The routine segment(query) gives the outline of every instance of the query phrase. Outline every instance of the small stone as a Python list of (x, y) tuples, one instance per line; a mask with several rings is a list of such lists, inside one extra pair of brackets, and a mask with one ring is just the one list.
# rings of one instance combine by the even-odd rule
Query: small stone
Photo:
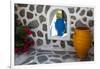
[(46, 44), (50, 44), (51, 40), (49, 40), (47, 34), (45, 34)]
[(43, 55), (42, 56), (38, 56), (37, 58), (40, 64), (41, 63), (42, 63), (48, 60), (47, 56)]
[(68, 9), (70, 13), (74, 13), (74, 8), (68, 8)]
[(29, 10), (32, 11), (34, 10), (34, 5), (30, 5)]
[(24, 17), (25, 15), (25, 9), (22, 9), (22, 11), (21, 9), (19, 13), (21, 17)]
[(75, 26), (78, 27), (87, 27), (86, 23), (85, 25), (81, 20), (80, 20), (76, 21), (76, 22)]
[(54, 43), (58, 42), (56, 41), (58, 40), (53, 40)]
[(36, 37), (36, 35), (34, 31), (32, 31), (33, 38), (34, 37)]
[(47, 26), (48, 25), (44, 24), (42, 26), (43, 31), (47, 31)]
[(92, 10), (88, 10), (90, 11), (87, 11), (87, 16), (93, 16), (93, 14)]
[(65, 41), (61, 41), (60, 44), (62, 48), (65, 48), (66, 44), (65, 46)]
[(69, 54), (74, 54), (75, 56), (76, 52), (72, 51), (68, 51)]
[(79, 7), (76, 9), (76, 13), (78, 13), (80, 9), (80, 7)]
[(33, 14), (29, 12), (27, 12), (27, 17), (28, 19), (32, 19), (33, 18)]
[(38, 52), (52, 52), (49, 50), (45, 50), (37, 49)]
[(39, 37), (43, 37), (43, 33), (39, 30), (38, 32), (37, 30), (37, 34)]
[(27, 4), (16, 4), (20, 7), (27, 7)]
[(66, 51), (54, 51), (56, 54), (60, 54), (61, 55), (66, 54)]
[(63, 58), (61, 59), (67, 59), (72, 57), (69, 55), (65, 55), (61, 57)]
[(35, 16), (37, 16), (37, 13), (35, 13)]
[(76, 17), (75, 16), (71, 16), (71, 19), (76, 20)]
[(39, 14), (40, 13), (43, 11), (43, 5), (37, 5), (36, 10)]
[(88, 23), (90, 27), (93, 27), (94, 25), (94, 20), (89, 20)]
[(59, 45), (53, 45), (54, 48), (59, 48)]
[(67, 43), (69, 46), (73, 46), (73, 42), (71, 41), (67, 41)]
[(78, 14), (81, 16), (83, 16), (85, 14), (85, 10), (84, 9)]
[(43, 40), (41, 39), (37, 39), (37, 45), (39, 46), (43, 44)]
[(74, 24), (73, 20), (72, 22), (71, 20), (71, 24)]
[(23, 19), (23, 23), (26, 24), (27, 23), (26, 19)]
[(51, 59), (49, 60), (55, 63), (59, 63), (63, 62), (59, 59)]
[(45, 13), (46, 15), (50, 7), (48, 4), (45, 8)]
[(83, 20), (85, 23), (87, 21), (87, 17), (84, 17)]
[(45, 20), (46, 22), (46, 18), (42, 15), (39, 16), (40, 23), (44, 22)]
[(30, 29), (34, 29), (38, 27), (39, 25), (38, 21), (36, 20), (31, 21), (28, 25), (28, 26)]
[(49, 55), (49, 57), (56, 57), (56, 58), (61, 56), (57, 55)]

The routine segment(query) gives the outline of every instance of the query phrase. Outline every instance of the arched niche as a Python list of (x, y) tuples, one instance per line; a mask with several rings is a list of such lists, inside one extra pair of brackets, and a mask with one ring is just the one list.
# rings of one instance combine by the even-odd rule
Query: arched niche
[[(70, 40), (70, 18), (69, 13), (67, 8), (62, 6), (63, 7), (58, 7), (60, 6), (56, 7), (52, 6), (49, 10), (47, 14), (47, 23), (48, 27), (47, 25), (48, 29), (48, 39), (53, 39), (56, 40), (54, 39), (59, 40)], [(57, 36), (53, 36), (51, 35), (52, 31), (51, 28), (51, 24), (55, 16), (56, 10), (59, 9), (63, 11), (64, 15), (63, 15), (65, 20), (67, 24), (67, 28), (66, 29), (67, 33), (63, 34), (65, 35), (61, 37), (56, 35)], [(55, 32), (55, 31), (54, 30), (54, 32)]]

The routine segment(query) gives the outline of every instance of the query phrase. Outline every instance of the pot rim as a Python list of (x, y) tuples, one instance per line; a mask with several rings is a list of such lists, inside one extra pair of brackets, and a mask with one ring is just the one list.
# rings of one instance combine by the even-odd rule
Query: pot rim
[(76, 30), (90, 30), (90, 28), (88, 27), (77, 27)]

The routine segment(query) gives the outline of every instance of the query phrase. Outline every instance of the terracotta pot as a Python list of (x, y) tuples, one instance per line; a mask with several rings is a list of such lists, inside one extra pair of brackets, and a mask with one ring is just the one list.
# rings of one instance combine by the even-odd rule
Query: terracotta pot
[(75, 29), (75, 32), (73, 36), (73, 44), (75, 48), (77, 55), (80, 59), (83, 59), (87, 57), (89, 49), (90, 49), (91, 45), (92, 38), (91, 37), (91, 33), (90, 29), (86, 27), (82, 28), (83, 27), (79, 27)]

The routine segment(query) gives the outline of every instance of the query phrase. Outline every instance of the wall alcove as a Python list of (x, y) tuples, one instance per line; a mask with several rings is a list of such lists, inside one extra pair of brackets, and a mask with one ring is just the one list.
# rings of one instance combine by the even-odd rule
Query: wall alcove
[[(70, 40), (70, 18), (68, 10), (66, 7), (51, 7), (47, 14), (47, 18), (48, 32), (48, 39), (57, 40)], [(63, 12), (62, 17), (64, 18), (64, 22), (66, 26), (65, 31), (63, 35), (64, 36), (59, 36), (58, 37), (57, 32), (55, 28), (56, 14), (57, 9), (58, 9), (62, 10), (62, 14)]]

